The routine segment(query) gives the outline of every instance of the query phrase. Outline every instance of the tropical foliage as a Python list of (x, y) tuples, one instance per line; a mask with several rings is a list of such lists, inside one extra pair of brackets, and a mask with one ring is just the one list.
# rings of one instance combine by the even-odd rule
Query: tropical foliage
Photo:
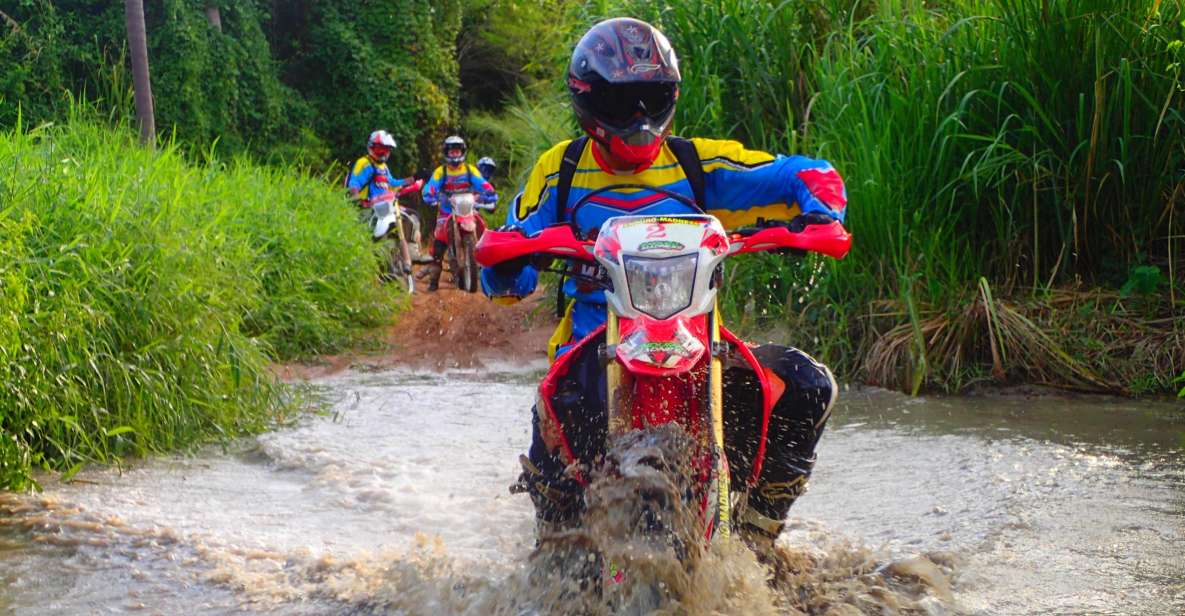
[(377, 285), (377, 260), (349, 205), (325, 182), (237, 160), (190, 165), (172, 145), (156, 155), (137, 146), (132, 129), (116, 131), (76, 117), (66, 127), (16, 128), (0, 134), (0, 240), (0, 488), (28, 486), (31, 466), (74, 470), (80, 463), (179, 447), (217, 436), (226, 437), (261, 428), (288, 408), (266, 370), (269, 361), (337, 350), (351, 343), (357, 332), (388, 322), (397, 305), (387, 288)]

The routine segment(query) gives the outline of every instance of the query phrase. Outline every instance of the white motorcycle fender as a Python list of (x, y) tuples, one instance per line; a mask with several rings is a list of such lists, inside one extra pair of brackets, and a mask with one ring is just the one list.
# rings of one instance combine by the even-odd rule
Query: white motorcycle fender
[(394, 226), (396, 218), (392, 207), (389, 202), (380, 202), (373, 205), (373, 219), (372, 236), (375, 241), (384, 238)]

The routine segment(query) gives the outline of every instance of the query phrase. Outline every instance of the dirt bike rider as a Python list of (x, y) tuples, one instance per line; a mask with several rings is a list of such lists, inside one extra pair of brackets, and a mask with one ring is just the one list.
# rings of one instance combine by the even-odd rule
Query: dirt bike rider
[(420, 178), (415, 175), (400, 179), (393, 178), (386, 162), (396, 146), (395, 140), (387, 131), (380, 129), (372, 132), (367, 139), (367, 154), (356, 160), (346, 181), (346, 186), (353, 198), (357, 199), (360, 207), (369, 208), (373, 202), (395, 192), (399, 188)]
[(447, 222), (452, 209), (448, 198), (452, 193), (463, 192), (473, 192), (477, 198), (479, 208), (493, 210), (497, 201), (497, 195), (493, 187), (475, 167), (466, 163), (467, 145), (461, 137), (452, 134), (443, 141), (442, 148), (445, 164), (436, 168), (423, 188), (423, 199), (426, 204), (438, 206), (438, 211), (431, 253), (433, 261), (428, 270), (429, 280), (428, 291), (437, 291), (443, 267), (442, 263), (444, 255), (447, 250), (448, 234)]
[(497, 168), (495, 160), (487, 156), (479, 159), (476, 164), (478, 170), (485, 179), (493, 185)]
[[(668, 138), (681, 79), (676, 56), (665, 36), (646, 22), (619, 17), (594, 25), (576, 44), (567, 77), (573, 108), (587, 136), (572, 142), (561, 142), (541, 156), (508, 213), (507, 224), (531, 235), (556, 222), (569, 222), (576, 206), (582, 206), (576, 222), (586, 234), (612, 215), (695, 213), (688, 205), (669, 198), (656, 201), (643, 187), (660, 187), (695, 199), (730, 230), (757, 224), (785, 224), (793, 229), (810, 222), (843, 221), (846, 195), (842, 180), (829, 163), (800, 156), (778, 156), (746, 149), (736, 141)], [(814, 448), (836, 400), (836, 383), (829, 370), (798, 349), (770, 344), (753, 349), (759, 361), (773, 377), (775, 396), (763, 469), (739, 520), (742, 537), (761, 555), (769, 555), (792, 503), (803, 491), (815, 462)], [(583, 505), (580, 485), (566, 475), (550, 419), (542, 427), (537, 407), (533, 415), (533, 437), (519, 485), (531, 494), (541, 528), (561, 528), (576, 521)], [(561, 379), (552, 405), (570, 405), (569, 422), (577, 425), (560, 427), (570, 440), (586, 440), (607, 422), (604, 413), (605, 373), (595, 351), (584, 353)], [(548, 350), (554, 359), (605, 322), (606, 308), (603, 292), (569, 278), (564, 289), (571, 302)], [(725, 374), (725, 420), (730, 447), (760, 438), (751, 415), (762, 407), (757, 376), (749, 368), (729, 368)], [(537, 269), (527, 257), (482, 270), (483, 291), (501, 304), (531, 294), (537, 283)], [(568, 167), (567, 186), (562, 187), (565, 163)]]

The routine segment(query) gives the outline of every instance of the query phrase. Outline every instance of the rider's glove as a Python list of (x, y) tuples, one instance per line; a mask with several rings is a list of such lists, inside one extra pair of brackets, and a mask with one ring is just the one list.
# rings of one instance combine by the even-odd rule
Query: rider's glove
[(510, 259), (493, 265), (491, 269), (500, 277), (514, 277), (519, 275), (525, 267), (530, 266), (534, 267), (538, 271), (544, 270), (551, 266), (554, 257), (544, 255), (532, 254)]
[(798, 215), (788, 223), (783, 223), (791, 232), (798, 233), (803, 231), (807, 226), (817, 224), (830, 224), (836, 220), (824, 214), (817, 212), (811, 212)]
[[(818, 224), (829, 224), (835, 220), (824, 214), (816, 212), (812, 212), (799, 215), (789, 221), (773, 219), (758, 218), (756, 225), (739, 231), (742, 236), (752, 235), (762, 229), (778, 227), (786, 228), (793, 233), (800, 233), (808, 226)], [(784, 248), (773, 251), (778, 254), (787, 254), (797, 256), (805, 256), (806, 251), (800, 249)]]

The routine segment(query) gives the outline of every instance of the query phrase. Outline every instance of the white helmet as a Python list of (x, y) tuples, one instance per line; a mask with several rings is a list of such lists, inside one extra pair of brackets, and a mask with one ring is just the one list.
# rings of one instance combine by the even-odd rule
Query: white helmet
[[(464, 162), (467, 150), (467, 146), (464, 140), (460, 137), (456, 135), (451, 135), (446, 138), (442, 145), (442, 153), (445, 160), (452, 165), (458, 165)], [(459, 156), (450, 156), (449, 151), (460, 150)]]
[(391, 152), (396, 146), (396, 141), (387, 131), (379, 129), (371, 133), (367, 141), (367, 149), (370, 156), (375, 160), (381, 162), (385, 162), (388, 158)]
[(492, 180), (497, 168), (496, 162), (490, 157), (486, 156), (477, 161), (476, 166), (485, 179)]

